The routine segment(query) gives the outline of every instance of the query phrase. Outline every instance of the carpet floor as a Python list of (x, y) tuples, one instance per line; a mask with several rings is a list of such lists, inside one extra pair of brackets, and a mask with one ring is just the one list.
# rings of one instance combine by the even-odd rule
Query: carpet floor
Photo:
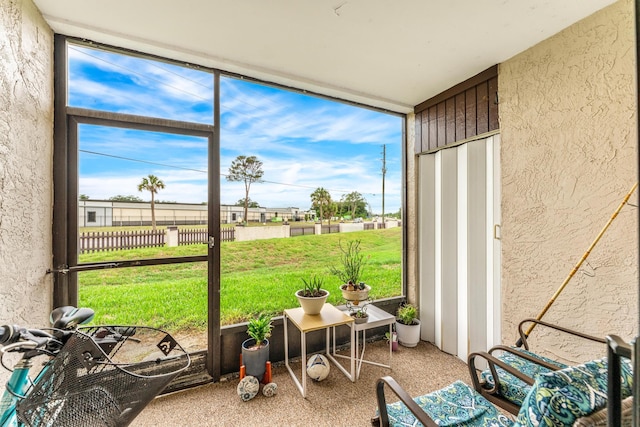
[[(307, 399), (303, 398), (282, 362), (273, 367), (273, 380), (277, 385), (277, 395), (267, 398), (261, 393), (248, 402), (243, 402), (236, 393), (238, 377), (231, 376), (218, 382), (156, 398), (130, 425), (138, 427), (171, 425), (178, 426), (368, 426), (376, 411), (375, 385), (378, 378), (389, 374), (413, 397), (441, 388), (459, 379), (469, 384), (470, 380), (466, 364), (458, 358), (442, 352), (430, 343), (420, 342), (418, 346), (413, 348), (400, 347), (392, 356), (391, 369), (367, 364), (362, 365), (359, 379), (355, 382), (349, 381), (342, 372), (333, 366), (328, 377), (320, 382), (307, 381)], [(389, 346), (384, 340), (366, 344), (365, 359), (387, 364), (389, 359)], [(299, 376), (301, 372), (300, 358), (292, 360), (292, 368)], [(387, 402), (398, 401), (390, 391), (387, 395)], [(346, 365), (348, 360), (337, 359)]]

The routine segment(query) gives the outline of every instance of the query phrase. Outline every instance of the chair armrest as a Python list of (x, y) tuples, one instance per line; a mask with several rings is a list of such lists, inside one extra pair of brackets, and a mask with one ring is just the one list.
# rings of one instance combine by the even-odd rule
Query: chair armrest
[[(499, 367), (505, 371), (529, 385), (533, 385), (534, 379), (530, 377), (487, 352), (473, 352), (468, 357), (468, 368), (474, 389), (488, 400), (515, 415), (519, 412), (520, 408), (519, 406), (511, 402), (500, 394), (500, 379), (496, 367)], [(493, 388), (485, 388), (484, 383), (480, 379), (478, 374), (479, 370), (476, 367), (476, 358), (484, 359), (487, 363), (494, 380)], [(540, 362), (532, 357), (534, 363)]]
[(385, 376), (377, 380), (376, 387), (376, 393), (379, 415), (380, 425), (383, 427), (389, 427), (389, 422), (384, 391), (384, 386), (387, 385), (400, 400), (412, 413), (420, 423), (421, 423), (426, 427), (438, 427), (434, 420), (430, 418), (401, 386), (390, 376)]
[(563, 368), (561, 367), (536, 357), (513, 348), (508, 346), (500, 345), (496, 345), (487, 352), (492, 355), (496, 351), (500, 351), (510, 353), (518, 357), (552, 370), (558, 370)]
[[(499, 376), (495, 366), (497, 366), (529, 385), (533, 385), (534, 379), (530, 377), (504, 362), (487, 352), (473, 352), (468, 357), (468, 366), (472, 379), (473, 385), (477, 391), (479, 386), (481, 386), (477, 373), (479, 371), (476, 367), (476, 358), (480, 358), (486, 360), (494, 379), (494, 385), (493, 389), (484, 389), (495, 394), (499, 389)], [(530, 361), (537, 363), (542, 362), (532, 357)], [(514, 354), (521, 356), (515, 350)]]
[(603, 338), (593, 336), (576, 331), (570, 329), (546, 322), (533, 318), (528, 318), (521, 321), (518, 326), (518, 331), (520, 338), (517, 344), (519, 348), (522, 344), (527, 351), (529, 348), (527, 341), (528, 336), (524, 330), (523, 331), (523, 326), (528, 323), (532, 323), (543, 326), (575, 336), (587, 339), (599, 343), (606, 344), (606, 340)]

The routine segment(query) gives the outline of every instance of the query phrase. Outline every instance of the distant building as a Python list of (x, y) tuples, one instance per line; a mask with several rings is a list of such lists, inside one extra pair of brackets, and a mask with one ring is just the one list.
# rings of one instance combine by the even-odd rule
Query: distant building
[[(78, 223), (80, 227), (121, 226), (151, 225), (151, 208), (149, 202), (129, 202), (102, 200), (79, 200), (78, 205)], [(192, 225), (207, 224), (207, 214), (208, 206), (204, 204), (170, 203), (155, 203), (156, 225)], [(302, 210), (296, 207), (276, 208), (260, 207), (256, 208), (249, 208), (247, 222), (294, 221), (314, 220), (316, 216), (314, 210)], [(238, 223), (243, 222), (244, 207), (240, 206), (220, 205), (220, 223)]]

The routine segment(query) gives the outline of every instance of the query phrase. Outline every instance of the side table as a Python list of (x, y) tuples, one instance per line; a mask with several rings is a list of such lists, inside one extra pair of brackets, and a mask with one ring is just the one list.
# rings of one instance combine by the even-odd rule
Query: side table
[[(347, 314), (330, 304), (326, 303), (318, 315), (309, 315), (305, 314), (301, 307), (284, 310), (285, 364), (294, 382), (305, 399), (306, 397), (307, 382), (306, 365), (307, 361), (306, 342), (306, 334), (313, 331), (326, 329), (326, 343), (325, 354), (351, 381), (355, 381), (355, 354), (354, 339), (355, 331), (353, 318)], [(335, 359), (331, 353), (330, 344), (332, 341), (334, 347), (333, 351), (335, 355), (335, 326), (346, 325), (350, 327), (350, 372), (346, 369)], [(290, 366), (288, 354), (289, 353), (288, 332), (288, 320), (301, 332), (301, 382), (297, 377)], [(333, 341), (330, 340), (330, 330), (333, 328), (334, 334)]]
[[(364, 359), (366, 344), (366, 330), (387, 325), (389, 325), (389, 335), (392, 336), (393, 330), (393, 325), (396, 319), (393, 315), (371, 304), (365, 309), (368, 316), (367, 322), (354, 324), (356, 338), (355, 343), (356, 355), (357, 370), (356, 371), (356, 379), (359, 378), (361, 368), (363, 363), (379, 366), (391, 369), (392, 353), (392, 343), (390, 338), (389, 342), (389, 363), (385, 364)], [(336, 354), (336, 349), (335, 342), (333, 344), (334, 357), (348, 358), (347, 356)], [(359, 344), (359, 332), (362, 332), (362, 350), (360, 353)], [(348, 316), (348, 310), (346, 309), (344, 311)], [(335, 330), (334, 332), (334, 341), (335, 339)]]

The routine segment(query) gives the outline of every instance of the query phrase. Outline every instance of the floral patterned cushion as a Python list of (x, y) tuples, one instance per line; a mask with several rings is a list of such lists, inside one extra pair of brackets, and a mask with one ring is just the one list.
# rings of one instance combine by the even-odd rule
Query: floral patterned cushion
[[(570, 426), (579, 418), (592, 413), (606, 406), (607, 394), (607, 363), (605, 358), (588, 362), (584, 364), (570, 367), (560, 370), (539, 375), (522, 405), (516, 421), (516, 426)], [(633, 376), (630, 363), (624, 359), (621, 368), (621, 394), (624, 399), (631, 394)]]
[[(496, 367), (500, 381), (499, 391), (502, 396), (516, 405), (521, 406), (531, 387), (524, 382), (500, 368)], [(508, 352), (502, 352), (497, 358), (528, 376), (535, 379), (538, 374), (552, 371), (547, 368)], [(568, 366), (553, 360), (519, 348), (513, 348), (519, 352), (524, 353), (562, 368), (566, 368)], [(494, 380), (490, 370), (487, 369), (480, 374), (488, 389), (494, 387)]]
[[(440, 390), (414, 399), (423, 410), (440, 426), (475, 426), (508, 427), (512, 426), (513, 422), (497, 411), (493, 405), (467, 385), (459, 380)], [(412, 427), (421, 425), (403, 403), (398, 402), (387, 405), (390, 426)]]

